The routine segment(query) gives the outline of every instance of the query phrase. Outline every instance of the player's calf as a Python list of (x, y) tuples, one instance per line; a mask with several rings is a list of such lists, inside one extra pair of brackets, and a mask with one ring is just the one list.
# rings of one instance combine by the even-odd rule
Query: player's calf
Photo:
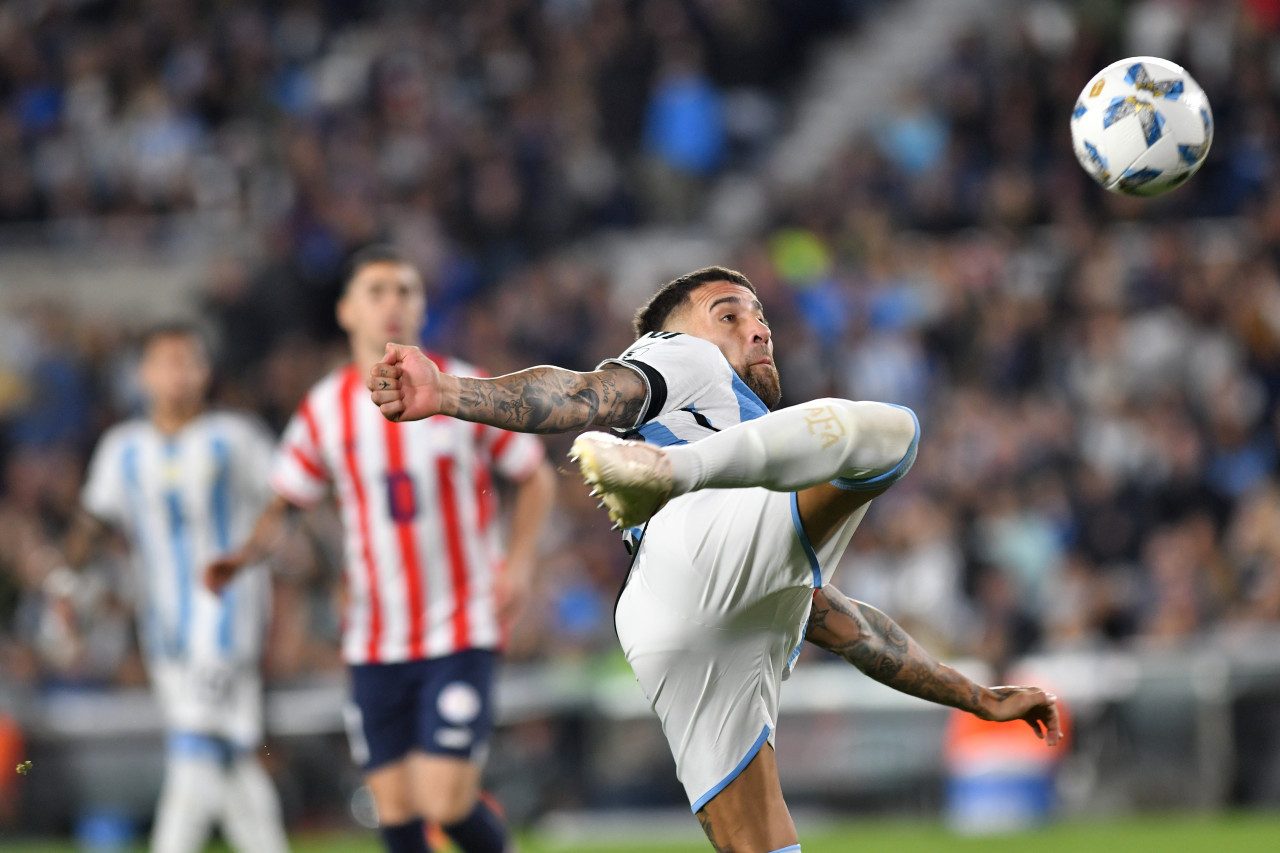
[(903, 476), (914, 461), (919, 432), (918, 420), (910, 409), (883, 403), (825, 398), (779, 410), (725, 430), (693, 444), (666, 448), (673, 474), (673, 495), (704, 488), (761, 487), (776, 491), (797, 491), (828, 482), (849, 490), (882, 490)]

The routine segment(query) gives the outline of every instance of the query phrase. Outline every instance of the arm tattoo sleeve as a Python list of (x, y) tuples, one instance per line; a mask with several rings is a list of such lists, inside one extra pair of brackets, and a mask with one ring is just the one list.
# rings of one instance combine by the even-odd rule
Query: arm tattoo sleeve
[(588, 373), (582, 373), (549, 366), (541, 366), (491, 379), (460, 377), (456, 411), (444, 412), (459, 418), (517, 431), (540, 433), (566, 432), (593, 426), (626, 428), (634, 425), (643, 408), (647, 392), (644, 382), (636, 372), (621, 366)]
[(870, 677), (902, 692), (937, 703), (979, 714), (984, 689), (947, 665), (940, 663), (884, 613), (864, 603), (849, 599), (833, 587), (828, 585), (814, 593), (811, 615), (805, 639), (840, 656)]

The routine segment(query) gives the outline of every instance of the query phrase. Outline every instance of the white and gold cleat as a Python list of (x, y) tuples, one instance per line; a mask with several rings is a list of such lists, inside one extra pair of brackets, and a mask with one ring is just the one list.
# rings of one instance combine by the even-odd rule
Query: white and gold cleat
[(638, 441), (623, 440), (605, 432), (588, 432), (576, 437), (568, 456), (578, 464), (584, 480), (592, 489), (592, 495), (599, 497), (617, 527), (627, 528), (643, 524), (666, 503), (674, 488), (671, 463), (661, 448)]

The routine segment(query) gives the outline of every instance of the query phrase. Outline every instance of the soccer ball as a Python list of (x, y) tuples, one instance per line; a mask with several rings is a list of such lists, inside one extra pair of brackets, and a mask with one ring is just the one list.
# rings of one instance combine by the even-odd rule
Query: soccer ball
[(1208, 100), (1202, 89), (1183, 68), (1167, 60), (1151, 57), (1134, 57), (1113, 63), (1094, 76), (1082, 91), (1073, 110), (1070, 124), (1075, 155), (1086, 171), (1105, 189), (1126, 195), (1153, 196), (1166, 192), (1185, 182), (1203, 163), (1213, 139), (1213, 120)]

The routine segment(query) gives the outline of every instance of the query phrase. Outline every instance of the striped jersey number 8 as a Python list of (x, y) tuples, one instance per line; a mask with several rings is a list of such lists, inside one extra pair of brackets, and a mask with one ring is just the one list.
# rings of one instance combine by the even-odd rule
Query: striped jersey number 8
[(405, 523), (413, 520), (417, 514), (417, 505), (414, 484), (411, 475), (403, 471), (395, 471), (387, 473), (388, 505), (392, 519), (398, 523)]

